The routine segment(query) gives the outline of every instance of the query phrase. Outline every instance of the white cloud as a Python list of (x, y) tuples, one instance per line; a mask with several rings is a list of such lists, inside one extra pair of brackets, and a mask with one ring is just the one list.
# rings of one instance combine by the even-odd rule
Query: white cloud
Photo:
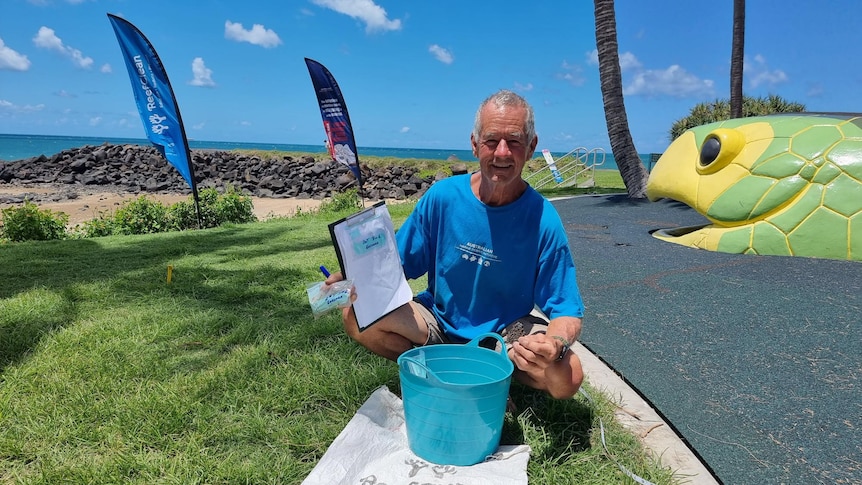
[(400, 133), (406, 133), (410, 131), (410, 127), (406, 126), (405, 126), (400, 129)]
[(102, 117), (98, 116), (94, 117), (89, 120), (89, 125), (92, 126), (99, 126), (102, 122)]
[(29, 112), (40, 111), (45, 108), (45, 104), (31, 105), (26, 105), (20, 106), (13, 103), (7, 100), (0, 99), (0, 109), (13, 112)]
[(673, 65), (664, 70), (640, 70), (633, 75), (631, 81), (623, 88), (624, 95), (658, 96), (662, 95), (680, 98), (691, 97), (703, 97), (714, 96), (714, 81), (701, 79), (687, 71), (678, 65)]
[(262, 24), (254, 24), (250, 30), (245, 30), (241, 23), (234, 23), (229, 20), (225, 21), (225, 38), (231, 40), (242, 42), (246, 42), (266, 48), (273, 48), (283, 43), (278, 35), (271, 29), (266, 29)]
[(532, 83), (523, 84), (516, 82), (515, 85), (515, 90), (522, 92), (531, 91), (532, 91), (534, 87)]
[(756, 88), (761, 85), (766, 85), (771, 88), (776, 85), (787, 81), (789, 77), (781, 70), (770, 70), (768, 64), (763, 56), (758, 54), (754, 57), (753, 61), (746, 56), (744, 60), (744, 77), (752, 88)]
[(561, 65), (561, 71), (555, 74), (556, 78), (564, 81), (574, 86), (580, 86), (584, 84), (583, 70), (579, 65), (569, 64), (565, 59)]
[(193, 79), (188, 83), (193, 86), (206, 87), (213, 87), (216, 85), (212, 78), (212, 70), (206, 67), (203, 58), (198, 57), (193, 60), (191, 68), (192, 67)]
[(39, 30), (36, 37), (32, 40), (37, 47), (60, 51), (62, 52), (64, 49), (62, 41), (56, 35), (54, 30), (43, 26)]
[(54, 94), (60, 97), (71, 98), (77, 98), (77, 95), (70, 93), (64, 89), (59, 90)]
[(806, 85), (806, 96), (811, 97), (818, 97), (822, 96), (824, 92), (823, 85), (818, 82), (808, 82)]
[(429, 47), (428, 51), (439, 61), (445, 64), (452, 64), (454, 60), (453, 54), (448, 50), (436, 44), (434, 44)]
[(366, 32), (371, 32), (379, 30), (384, 31), (397, 30), (401, 30), (401, 21), (398, 19), (392, 20), (388, 19), (385, 9), (377, 5), (371, 0), (312, 0), (316, 5), (330, 9), (339, 13), (347, 15), (353, 18), (358, 19), (366, 24)]
[[(628, 51), (618, 55), (621, 71), (629, 71), (633, 69), (641, 69), (642, 65), (635, 55)], [(597, 48), (587, 53), (587, 64), (597, 66), (599, 65)]]
[[(707, 79), (701, 79), (678, 65), (673, 65), (664, 70), (646, 69), (632, 52), (624, 52), (619, 57), (621, 72), (626, 74), (623, 79), (624, 87), (624, 95), (641, 96), (668, 96), (680, 98), (691, 97), (703, 97), (714, 96), (714, 81)], [(598, 67), (598, 58), (597, 49), (587, 53), (587, 63)]]
[(53, 50), (69, 58), (79, 67), (89, 69), (94, 62), (92, 58), (86, 56), (79, 50), (65, 45), (60, 38), (56, 35), (54, 30), (44, 26), (41, 26), (37, 34), (33, 39), (34, 44), (38, 47)]
[(30, 68), (31, 63), (27, 57), (6, 46), (1, 37), (0, 39), (0, 69), (6, 69), (20, 71), (26, 71)]
[(110, 64), (106, 63), (100, 68), (100, 72), (105, 73), (112, 73), (112, 68)]
[(634, 69), (638, 69), (643, 68), (641, 64), (635, 56), (630, 52), (625, 52), (619, 55), (619, 60), (621, 71), (624, 72)]

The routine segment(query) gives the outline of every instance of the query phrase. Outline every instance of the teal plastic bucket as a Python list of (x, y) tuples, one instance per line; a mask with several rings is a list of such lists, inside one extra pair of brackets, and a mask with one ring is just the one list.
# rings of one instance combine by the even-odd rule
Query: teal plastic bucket
[[(514, 367), (507, 355), (505, 342), (498, 334), (486, 333), (465, 344), (440, 344), (411, 349), (399, 356), (398, 361), (408, 443), (412, 452), (423, 459), (436, 464), (466, 466), (482, 462), (497, 449), (499, 445), (511, 379)], [(489, 337), (497, 339), (501, 344), (500, 352), (478, 346), (480, 342)]]

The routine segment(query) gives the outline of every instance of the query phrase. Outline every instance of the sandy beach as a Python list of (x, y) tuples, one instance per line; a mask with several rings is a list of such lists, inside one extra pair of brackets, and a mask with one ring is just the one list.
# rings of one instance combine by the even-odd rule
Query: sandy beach
[[(69, 217), (69, 224), (73, 225), (97, 218), (100, 213), (110, 213), (119, 208), (124, 202), (138, 198), (142, 195), (95, 186), (91, 187), (56, 185), (22, 186), (0, 185), (0, 199), (12, 196), (20, 196), (24, 194), (40, 194), (39, 200), (34, 202), (41, 208), (66, 213)], [(275, 216), (291, 216), (299, 210), (305, 211), (318, 208), (323, 201), (314, 199), (282, 198), (268, 198), (252, 197), (255, 215), (261, 220)], [(189, 195), (181, 194), (147, 193), (146, 196), (168, 205), (189, 199)], [(19, 203), (8, 203), (0, 202), (0, 209), (22, 205)], [(74, 198), (70, 198), (71, 193)]]

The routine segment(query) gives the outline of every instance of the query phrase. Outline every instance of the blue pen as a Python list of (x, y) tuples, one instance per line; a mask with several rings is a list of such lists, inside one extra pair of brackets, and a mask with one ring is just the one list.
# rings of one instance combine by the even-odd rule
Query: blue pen
[(323, 275), (327, 278), (331, 275), (330, 274), (328, 270), (327, 270), (325, 266), (321, 265), (319, 268)]

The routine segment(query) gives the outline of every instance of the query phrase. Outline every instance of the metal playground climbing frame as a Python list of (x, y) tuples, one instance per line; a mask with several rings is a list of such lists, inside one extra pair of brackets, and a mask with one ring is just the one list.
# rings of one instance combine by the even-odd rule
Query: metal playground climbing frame
[(548, 150), (542, 150), (542, 154), (546, 163), (541, 167), (531, 172), (523, 178), (534, 188), (538, 189), (545, 187), (573, 187), (586, 188), (595, 186), (595, 169), (604, 164), (606, 156), (605, 151), (600, 148), (588, 149), (584, 147), (578, 147), (555, 159)]

